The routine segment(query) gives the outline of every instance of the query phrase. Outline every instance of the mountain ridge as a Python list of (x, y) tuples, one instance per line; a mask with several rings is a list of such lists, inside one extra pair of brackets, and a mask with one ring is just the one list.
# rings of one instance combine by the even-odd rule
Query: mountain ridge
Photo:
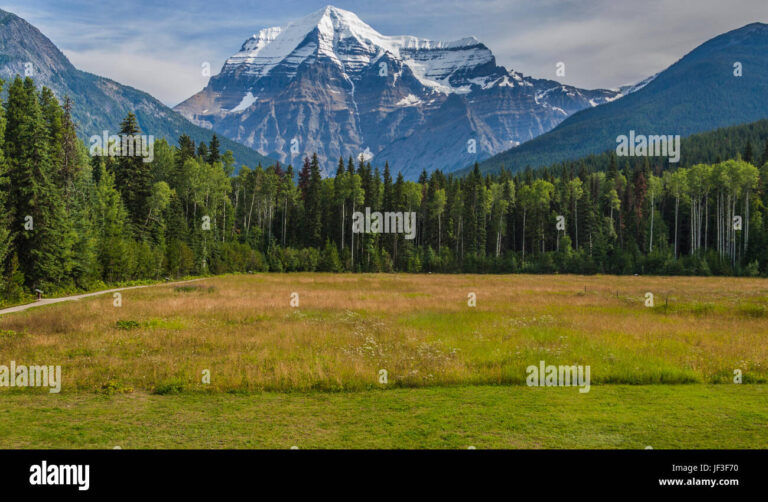
[[(755, 22), (722, 34), (704, 42), (656, 75), (640, 88), (616, 101), (575, 113), (552, 130), (516, 148), (500, 153), (482, 162), (480, 167), (483, 172), (496, 172), (502, 165), (513, 171), (529, 166), (536, 167), (579, 158), (615, 148), (617, 136), (633, 130), (646, 134), (673, 134), (685, 137), (697, 133), (768, 118), (768, 56), (768, 24)], [(740, 78), (735, 75), (735, 63), (740, 63), (743, 73)]]
[(450, 42), (433, 41), (412, 36), (384, 36), (376, 31), (351, 12), (329, 6), (282, 27), (263, 28), (247, 39), (204, 89), (173, 108), (196, 124), (207, 127), (284, 162), (296, 163), (305, 155), (317, 152), (327, 172), (332, 171), (339, 157), (355, 157), (368, 150), (378, 164), (388, 160), (393, 171), (414, 180), (423, 169), (451, 171), (548, 131), (573, 112), (619, 98), (618, 90), (583, 90), (546, 79), (535, 79), (497, 65), (493, 52), (474, 36)]
[[(104, 129), (114, 134), (119, 131), (120, 123), (130, 110), (134, 112), (141, 128), (145, 134), (167, 139), (170, 144), (176, 144), (181, 134), (186, 134), (197, 142), (210, 140), (212, 132), (195, 125), (144, 91), (120, 83), (114, 80), (77, 69), (56, 45), (35, 26), (13, 13), (0, 9), (0, 78), (9, 81), (17, 75), (32, 77), (38, 87), (45, 85), (50, 88), (61, 102), (66, 95), (72, 99), (72, 116), (78, 127), (78, 136), (87, 142), (91, 135), (101, 135)], [(258, 162), (270, 164), (273, 160), (227, 138), (221, 137), (221, 150), (232, 150), (237, 162), (255, 166)]]

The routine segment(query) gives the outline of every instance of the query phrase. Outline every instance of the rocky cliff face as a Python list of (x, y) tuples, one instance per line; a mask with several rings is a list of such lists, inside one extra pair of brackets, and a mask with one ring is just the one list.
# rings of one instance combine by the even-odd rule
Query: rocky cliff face
[(491, 51), (474, 37), (451, 42), (437, 42), (409, 36), (392, 37), (381, 35), (350, 12), (330, 6), (281, 28), (266, 28), (245, 41), (240, 51), (227, 60), (219, 75), (213, 77), (206, 88), (177, 106), (176, 110), (198, 125), (205, 126), (281, 161), (296, 164), (306, 155), (317, 151), (327, 174), (334, 171), (338, 158), (364, 155), (379, 166), (388, 160), (393, 171), (414, 179), (423, 169), (453, 171), (531, 139), (551, 129), (574, 112), (616, 99), (622, 93), (609, 90), (588, 91), (562, 85), (554, 81), (534, 79), (498, 66)]

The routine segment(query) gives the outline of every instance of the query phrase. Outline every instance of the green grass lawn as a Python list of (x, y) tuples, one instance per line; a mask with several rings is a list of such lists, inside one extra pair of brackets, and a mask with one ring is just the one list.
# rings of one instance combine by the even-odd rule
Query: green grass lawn
[(463, 386), (380, 390), (338, 393), (267, 393), (239, 394), (190, 392), (163, 396), (139, 392), (109, 396), (89, 393), (55, 394), (7, 394), (0, 396), (0, 448), (206, 448), (378, 448), (562, 448), (735, 448), (768, 448), (768, 385), (710, 384), (634, 386), (616, 385), (594, 386), (588, 394), (580, 394), (576, 388), (531, 388), (520, 386)]

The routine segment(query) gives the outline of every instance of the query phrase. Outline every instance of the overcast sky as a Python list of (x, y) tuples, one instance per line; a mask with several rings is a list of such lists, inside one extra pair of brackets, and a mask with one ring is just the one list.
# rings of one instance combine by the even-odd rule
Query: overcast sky
[[(499, 64), (536, 77), (551, 78), (584, 88), (608, 88), (636, 82), (669, 66), (696, 46), (717, 35), (753, 22), (768, 22), (768, 0), (364, 0), (352, 1), (338, 0), (332, 4), (354, 12), (383, 35), (411, 35), (438, 40), (452, 40), (475, 35), (493, 51)], [(23, 17), (47, 35), (79, 68), (149, 92), (167, 104), (174, 105), (200, 90), (207, 83), (200, 70), (202, 62), (209, 62), (215, 75), (227, 57), (238, 51), (244, 40), (263, 27), (282, 25), (328, 5), (328, 0), (247, 1), (243, 0), (120, 0), (16, 0), (2, 3), (2, 8)], [(566, 77), (555, 77), (556, 63), (565, 62)]]

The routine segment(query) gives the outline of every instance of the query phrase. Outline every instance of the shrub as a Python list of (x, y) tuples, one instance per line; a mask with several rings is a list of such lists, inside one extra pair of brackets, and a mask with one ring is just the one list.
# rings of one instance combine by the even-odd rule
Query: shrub
[(300, 254), (300, 258), (301, 266), (300, 270), (309, 272), (313, 272), (317, 270), (319, 266), (320, 260), (320, 253), (318, 249), (314, 248), (306, 248), (301, 250)]
[(184, 383), (179, 380), (172, 380), (160, 384), (154, 389), (154, 394), (161, 395), (165, 395), (178, 394), (184, 391)]
[(118, 320), (115, 324), (117, 329), (126, 330), (130, 330), (135, 329), (140, 327), (140, 323), (136, 321), (132, 320)]
[(165, 257), (165, 270), (171, 275), (177, 277), (188, 275), (194, 266), (195, 260), (193, 251), (182, 241), (174, 240), (167, 245)]
[(745, 267), (744, 274), (749, 277), (757, 277), (760, 275), (759, 264), (757, 260), (754, 260)]
[(342, 271), (342, 266), (336, 246), (328, 240), (325, 247), (318, 270), (328, 272), (332, 272), (336, 273)]

